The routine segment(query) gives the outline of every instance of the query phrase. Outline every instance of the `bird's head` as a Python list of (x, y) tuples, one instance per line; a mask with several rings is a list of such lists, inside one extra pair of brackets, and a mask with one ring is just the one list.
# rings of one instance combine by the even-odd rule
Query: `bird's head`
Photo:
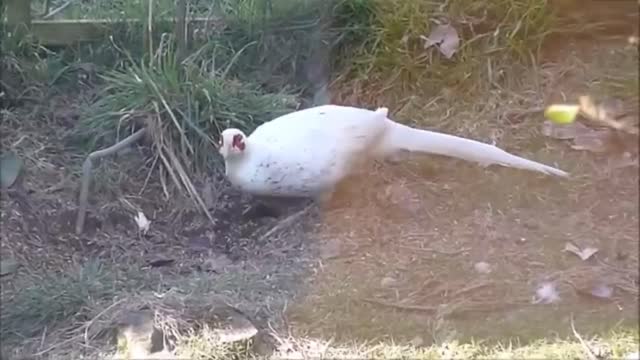
[(225, 129), (221, 134), (220, 139), (218, 145), (218, 150), (221, 155), (225, 160), (238, 155), (243, 154), (246, 148), (246, 136), (241, 130), (233, 128)]

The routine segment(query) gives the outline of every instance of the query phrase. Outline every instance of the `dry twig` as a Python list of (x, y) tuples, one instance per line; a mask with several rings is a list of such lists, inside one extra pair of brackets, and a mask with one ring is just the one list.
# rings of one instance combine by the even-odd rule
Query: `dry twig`
[(45, 4), (45, 15), (43, 15), (42, 19), (44, 20), (49, 19), (51, 18), (65, 9), (74, 1), (70, 0), (65, 3), (59, 7), (50, 12), (48, 12), (49, 8), (49, 2), (48, 0)]
[(582, 345), (590, 360), (598, 360), (598, 358), (595, 354), (591, 348), (583, 339), (577, 331), (575, 327), (573, 315), (573, 312), (570, 319), (571, 323), (571, 328), (574, 335), (579, 341), (581, 345)]
[(110, 147), (93, 152), (89, 155), (83, 164), (82, 169), (81, 189), (79, 199), (79, 205), (76, 226), (76, 234), (79, 235), (82, 233), (84, 225), (88, 200), (88, 196), (91, 177), (91, 173), (94, 160), (113, 154), (127, 146), (140, 140), (146, 133), (146, 130), (144, 127), (133, 134)]
[(312, 208), (314, 204), (312, 203), (300, 211), (299, 211), (291, 215), (277, 223), (277, 224), (264, 234), (260, 237), (259, 241), (265, 240), (276, 232), (284, 228), (292, 223), (299, 218), (308, 213), (308, 211)]

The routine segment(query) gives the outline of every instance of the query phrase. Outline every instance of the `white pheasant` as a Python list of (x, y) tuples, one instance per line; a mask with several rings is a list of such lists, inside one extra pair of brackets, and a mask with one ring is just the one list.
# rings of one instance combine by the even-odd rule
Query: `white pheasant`
[(477, 162), (485, 166), (495, 164), (534, 171), (567, 178), (567, 172), (511, 154), (493, 145), (446, 134), (412, 128), (393, 121), (387, 117), (389, 109), (382, 107), (374, 111), (353, 107), (333, 105), (322, 105), (290, 113), (260, 125), (247, 137), (240, 129), (228, 128), (222, 132), (218, 149), (225, 162), (225, 173), (230, 182), (242, 190), (254, 195), (273, 197), (308, 197), (319, 198), (330, 195), (337, 184), (351, 173), (356, 166), (365, 160), (389, 158), (403, 151), (438, 154)]

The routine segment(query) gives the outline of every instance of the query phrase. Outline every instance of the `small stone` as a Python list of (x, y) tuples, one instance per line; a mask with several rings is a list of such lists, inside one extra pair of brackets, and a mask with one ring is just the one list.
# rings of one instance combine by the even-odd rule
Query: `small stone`
[(205, 260), (202, 267), (205, 271), (218, 272), (231, 265), (233, 262), (230, 258), (223, 254), (217, 254)]
[(164, 345), (162, 341), (163, 337), (162, 332), (154, 326), (154, 314), (148, 310), (142, 310), (140, 311), (131, 311), (123, 313), (116, 323), (117, 329), (118, 352), (130, 358), (148, 358), (151, 354), (162, 350)]
[(254, 337), (258, 332), (257, 328), (251, 320), (242, 312), (236, 308), (226, 304), (219, 304), (212, 309), (206, 322), (211, 329), (214, 329), (214, 333), (218, 336), (218, 340), (222, 343), (229, 343), (248, 339)]
[(491, 265), (485, 262), (479, 262), (473, 265), (476, 272), (484, 274), (490, 273), (491, 271)]
[(623, 358), (626, 360), (640, 360), (640, 352), (636, 351), (628, 354)]
[(559, 301), (560, 297), (558, 292), (554, 284), (550, 282), (544, 282), (538, 287), (536, 291), (536, 295), (534, 298), (533, 303), (538, 304), (536, 303), (549, 304), (554, 303)]
[(419, 347), (423, 345), (424, 344), (424, 340), (419, 336), (415, 336), (410, 342), (410, 344), (414, 347)]
[(604, 299), (608, 299), (612, 297), (613, 293), (613, 288), (605, 284), (597, 284), (590, 290), (590, 294), (597, 298)]
[(321, 255), (320, 255), (323, 260), (326, 260), (337, 257), (341, 254), (342, 250), (339, 242), (335, 241), (336, 240), (333, 240), (326, 242), (322, 247), (320, 251)]
[(19, 263), (15, 260), (11, 258), (6, 258), (1, 260), (0, 263), (0, 276), (3, 276), (8, 275), (14, 272), (18, 269), (19, 265)]
[(193, 237), (189, 239), (188, 243), (191, 250), (195, 252), (204, 252), (210, 249), (211, 247), (209, 239), (205, 236), (196, 236), (198, 237)]
[(391, 287), (395, 285), (396, 285), (397, 281), (395, 278), (389, 277), (384, 277), (380, 282), (381, 286), (386, 287)]

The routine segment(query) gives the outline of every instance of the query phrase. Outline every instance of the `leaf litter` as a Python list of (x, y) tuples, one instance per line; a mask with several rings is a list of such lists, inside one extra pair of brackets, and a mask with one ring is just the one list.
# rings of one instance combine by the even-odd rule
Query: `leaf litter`
[[(571, 148), (582, 151), (587, 151), (595, 153), (617, 153), (622, 154), (622, 160), (617, 162), (616, 168), (635, 165), (636, 161), (625, 161), (625, 157), (633, 157), (630, 153), (637, 153), (638, 127), (638, 115), (621, 100), (614, 98), (608, 98), (597, 103), (589, 96), (580, 96), (578, 105), (558, 104), (553, 104), (546, 109), (544, 114), (547, 119), (542, 125), (542, 133), (549, 137), (564, 140), (572, 140)], [(584, 122), (576, 121), (581, 118)]]
[(13, 185), (15, 181), (20, 173), (23, 164), (21, 159), (12, 151), (8, 151), (0, 156), (0, 185), (4, 188), (8, 188)]
[(572, 253), (578, 256), (581, 260), (586, 261), (599, 251), (597, 248), (589, 247), (582, 249), (569, 242), (567, 242), (563, 251)]
[(431, 32), (428, 37), (420, 36), (421, 39), (424, 40), (424, 48), (425, 50), (433, 46), (437, 47), (441, 54), (444, 55), (447, 59), (451, 59), (456, 52), (459, 50), (460, 40), (457, 30), (451, 24), (438, 24)]
[(549, 304), (558, 302), (560, 299), (559, 293), (556, 288), (555, 284), (551, 282), (544, 282), (536, 289), (536, 293), (534, 297), (532, 302), (535, 304)]

